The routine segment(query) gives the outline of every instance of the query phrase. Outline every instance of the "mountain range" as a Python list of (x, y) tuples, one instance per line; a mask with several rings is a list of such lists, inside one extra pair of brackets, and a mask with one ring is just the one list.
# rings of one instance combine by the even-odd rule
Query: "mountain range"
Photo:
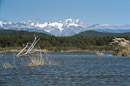
[(37, 32), (49, 34), (57, 36), (71, 36), (81, 33), (79, 32), (83, 32), (91, 30), (100, 32), (111, 33), (121, 33), (130, 32), (130, 25), (117, 25), (101, 24), (85, 24), (78, 19), (72, 19), (70, 18), (63, 21), (57, 22), (46, 22), (42, 23), (30, 21), (14, 22), (10, 22), (0, 21), (0, 30), (13, 30), (22, 31), (20, 30), (31, 32)]

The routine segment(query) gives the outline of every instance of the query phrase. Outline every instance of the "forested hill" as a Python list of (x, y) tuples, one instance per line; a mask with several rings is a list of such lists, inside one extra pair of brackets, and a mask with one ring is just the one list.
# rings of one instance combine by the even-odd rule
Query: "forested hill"
[(99, 32), (90, 30), (88, 31), (82, 32), (73, 36), (74, 37), (103, 37), (112, 36), (116, 37), (121, 36), (130, 36), (130, 32), (124, 33), (109, 33)]
[[(124, 33), (109, 33), (99, 32), (90, 30), (88, 31), (82, 32), (73, 36), (74, 37), (105, 37), (110, 36), (114, 37), (125, 36), (130, 36), (130, 32)], [(14, 36), (12, 35), (17, 35), (30, 36), (31, 34), (31, 36), (35, 34), (35, 35), (42, 36), (50, 36), (48, 34), (36, 32), (32, 32), (22, 31), (8, 30), (0, 30), (0, 36), (10, 35)]]
[[(89, 31), (87, 32), (91, 32), (89, 34), (91, 33), (90, 37), (60, 37), (52, 36), (52, 35), (50, 36), (46, 34), (42, 33), (31, 32), (21, 31), (5, 30), (0, 30), (0, 49), (5, 48), (13, 48), (17, 49), (19, 47), (23, 47), (23, 44), (29, 43), (33, 42), (34, 38), (34, 34), (38, 36), (39, 39), (40, 37), (40, 40), (37, 45), (38, 45), (42, 48), (40, 49), (46, 49), (55, 51), (70, 50), (83, 50), (87, 49), (90, 50), (101, 49), (110, 50), (112, 49), (108, 47), (110, 46), (108, 46), (110, 42), (111, 42), (114, 37), (110, 36), (112, 37), (103, 37), (101, 36), (105, 34), (104, 32), (104, 34), (100, 33), (99, 35), (99, 32)], [(128, 40), (130, 40), (130, 36), (126, 36), (124, 37)], [(94, 34), (96, 37), (92, 37)], [(96, 35), (96, 33), (98, 33), (97, 36)], [(99, 37), (100, 35), (101, 37)]]
[(38, 35), (43, 36), (48, 36), (48, 34), (36, 32), (32, 32), (22, 31), (10, 30), (0, 30), (0, 36), (10, 35), (14, 36), (12, 35), (19, 35), (28, 36), (35, 35), (33, 34), (40, 36)]

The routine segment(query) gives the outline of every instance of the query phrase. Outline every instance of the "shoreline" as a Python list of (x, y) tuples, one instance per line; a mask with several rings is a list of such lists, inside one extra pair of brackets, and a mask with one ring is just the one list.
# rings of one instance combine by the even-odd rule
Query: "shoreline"
[[(67, 53), (71, 52), (69, 53), (73, 52), (71, 53), (76, 52), (87, 52), (85, 53), (94, 52), (98, 52), (94, 50), (63, 50), (57, 51), (44, 49), (39, 50), (35, 49), (34, 51), (39, 52), (39, 51), (44, 52), (69, 52)], [(4, 51), (0, 51), (0, 53), (8, 52), (15, 53), (22, 51), (20, 50), (22, 49), (7, 49), (7, 50), (3, 52)], [(103, 52), (113, 52), (111, 51), (100, 51)]]

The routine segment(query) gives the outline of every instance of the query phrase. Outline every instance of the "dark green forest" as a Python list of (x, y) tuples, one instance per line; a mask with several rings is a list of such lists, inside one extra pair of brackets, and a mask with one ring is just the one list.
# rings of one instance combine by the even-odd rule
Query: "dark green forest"
[[(106, 50), (111, 50), (111, 48), (112, 47), (108, 46), (110, 42), (111, 42), (114, 37), (113, 36), (99, 37), (82, 37), (84, 36), (78, 37), (57, 37), (49, 35), (44, 34), (42, 33), (38, 33), (22, 31), (5, 31), (5, 34), (4, 32), (0, 33), (0, 47), (3, 48), (12, 47), (16, 48), (19, 47), (23, 47), (24, 44), (25, 46), (27, 42), (30, 43), (34, 40), (34, 34), (38, 36), (40, 39), (40, 41), (36, 44), (39, 45), (42, 49), (55, 50), (53, 51), (68, 50), (93, 50), (97, 49), (101, 50), (105, 49)], [(125, 36), (123, 37), (130, 40), (130, 37), (129, 36)]]
[(111, 36), (115, 37), (124, 36), (130, 36), (130, 32), (122, 33), (111, 33), (99, 32), (91, 30), (87, 30), (89, 31), (82, 32), (78, 34), (74, 35), (74, 37), (82, 37), (80, 36), (87, 37), (104, 37)]

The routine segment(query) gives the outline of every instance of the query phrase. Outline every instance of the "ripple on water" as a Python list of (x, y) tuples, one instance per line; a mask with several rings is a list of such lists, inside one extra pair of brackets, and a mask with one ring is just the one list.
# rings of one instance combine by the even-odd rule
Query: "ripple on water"
[[(0, 68), (0, 86), (25, 86), (46, 86), (50, 85), (67, 86), (90, 86), (103, 85), (108, 86), (106, 85), (112, 86), (110, 85), (119, 86), (129, 86), (130, 84), (130, 58), (119, 58), (110, 56), (98, 57), (99, 56), (83, 53), (78, 54), (76, 53), (63, 53), (57, 54), (59, 53), (54, 53), (49, 56), (60, 64), (56, 66), (47, 66), (31, 67), (27, 67), (20, 64), (19, 61), (16, 64), (19, 66), (15, 69), (11, 69), (5, 70), (2, 68)], [(10, 57), (9, 55), (6, 59), (7, 62), (11, 62)], [(27, 63), (26, 58), (22, 61), (26, 61)], [(2, 59), (0, 58), (2, 61), (3, 59), (2, 57)], [(18, 60), (18, 59), (19, 58), (15, 59)]]

